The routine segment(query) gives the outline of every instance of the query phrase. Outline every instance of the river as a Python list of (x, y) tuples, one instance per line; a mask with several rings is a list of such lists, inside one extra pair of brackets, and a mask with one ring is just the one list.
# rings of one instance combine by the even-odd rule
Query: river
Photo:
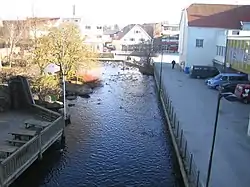
[(18, 187), (90, 187), (99, 186), (103, 187), (118, 186), (172, 187), (176, 186), (176, 172), (174, 168), (172, 147), (170, 138), (159, 107), (153, 77), (143, 76), (137, 71), (133, 70), (123, 70), (117, 66), (107, 65), (103, 67), (103, 73), (102, 78), (104, 83), (102, 87), (96, 89), (89, 99), (80, 98), (70, 102), (76, 105), (70, 109), (72, 124), (66, 127), (66, 141), (64, 150), (60, 150), (57, 145), (53, 146), (44, 156), (43, 160), (35, 164), (17, 180), (13, 186)]

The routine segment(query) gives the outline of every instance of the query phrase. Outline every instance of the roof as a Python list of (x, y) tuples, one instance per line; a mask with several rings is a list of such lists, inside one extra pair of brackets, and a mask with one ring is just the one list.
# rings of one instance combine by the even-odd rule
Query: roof
[(119, 40), (125, 36), (136, 24), (130, 24), (126, 26), (125, 26), (121, 31), (117, 33), (117, 35), (116, 39)]
[(137, 25), (141, 27), (143, 29), (144, 29), (147, 34), (151, 37), (153, 37), (154, 26), (150, 24), (142, 24), (144, 25), (136, 24), (130, 24), (126, 26), (121, 30), (121, 31), (117, 33), (117, 35), (116, 39), (119, 40), (125, 36), (133, 27)]
[(111, 35), (115, 34), (119, 32), (119, 30), (105, 30), (103, 34), (106, 35)]
[(246, 22), (250, 22), (250, 5), (240, 5), (218, 4), (195, 4), (197, 3), (190, 5), (187, 9), (188, 22), (188, 26), (199, 27), (225, 28), (226, 29), (240, 29), (241, 25), (240, 21)]

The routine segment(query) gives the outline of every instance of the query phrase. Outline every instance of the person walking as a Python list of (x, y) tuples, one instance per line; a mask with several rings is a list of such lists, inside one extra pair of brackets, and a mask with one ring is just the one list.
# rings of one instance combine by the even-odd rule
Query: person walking
[(176, 63), (174, 59), (172, 62), (172, 69), (174, 69)]

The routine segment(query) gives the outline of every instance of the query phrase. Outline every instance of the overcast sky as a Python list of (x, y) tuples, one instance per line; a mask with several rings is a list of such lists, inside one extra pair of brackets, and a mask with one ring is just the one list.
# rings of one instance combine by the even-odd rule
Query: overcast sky
[(168, 21), (172, 23), (178, 23), (180, 19), (180, 14), (182, 9), (195, 2), (204, 3), (218, 3), (222, 4), (226, 3), (231, 4), (250, 4), (250, 0), (195, 0), (126, 0), (122, 1), (116, 0), (1, 0), (0, 11), (0, 19), (13, 19), (32, 16), (32, 3), (35, 16), (62, 17), (71, 17), (73, 10), (73, 4), (76, 4), (76, 16), (82, 17), (87, 22), (93, 22), (103, 24), (112, 24), (116, 23), (121, 24), (151, 22)]

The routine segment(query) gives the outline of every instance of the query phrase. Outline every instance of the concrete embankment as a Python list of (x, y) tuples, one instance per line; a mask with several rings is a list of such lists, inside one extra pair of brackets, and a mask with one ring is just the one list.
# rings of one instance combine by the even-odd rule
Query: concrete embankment
[(162, 105), (163, 110), (166, 120), (169, 131), (171, 136), (172, 142), (174, 149), (180, 169), (180, 172), (182, 176), (185, 187), (203, 187), (203, 186), (200, 181), (199, 175), (200, 175), (194, 163), (193, 156), (189, 151), (187, 145), (187, 141), (184, 136), (175, 112), (171, 100), (168, 95), (167, 92), (162, 85), (162, 83), (160, 86), (160, 76), (158, 71), (154, 71), (154, 75), (157, 88), (157, 89), (159, 93), (159, 98)]

